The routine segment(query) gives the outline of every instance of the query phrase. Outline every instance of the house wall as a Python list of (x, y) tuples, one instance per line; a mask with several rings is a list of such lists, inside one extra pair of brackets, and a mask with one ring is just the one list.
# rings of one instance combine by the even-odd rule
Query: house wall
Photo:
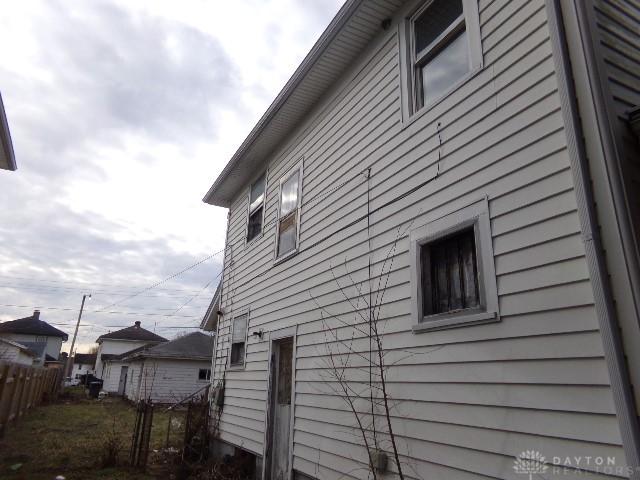
[[(225, 404), (219, 425), (220, 439), (263, 456), (270, 332), (296, 325), (293, 467), (314, 478), (366, 478), (365, 453), (354, 427), (354, 418), (326, 380), (325, 312), (335, 315), (353, 310), (342, 294), (359, 301), (351, 280), (366, 281), (369, 235), (364, 220), (332, 236), (367, 211), (367, 185), (363, 179), (338, 188), (343, 181), (371, 166), (370, 194), (372, 210), (370, 236), (374, 285), (399, 229), (400, 234), (381, 310), (385, 349), (394, 365), (389, 374), (389, 393), (397, 406), (391, 413), (407, 478), (522, 479), (513, 469), (513, 458), (526, 450), (538, 450), (549, 460), (570, 456), (613, 457), (617, 465), (625, 464), (582, 241), (544, 2), (523, 0), (480, 0), (480, 15), (484, 69), (415, 121), (402, 125), (399, 80), (398, 37), (394, 26), (380, 38), (282, 147), (269, 158), (264, 236), (246, 247), (247, 190), (240, 193), (231, 207), (221, 305), (225, 313), (219, 325), (214, 378), (226, 377)], [(501, 322), (418, 334), (412, 332), (407, 231), (486, 197), (488, 201)], [(279, 178), (304, 156), (304, 167), (299, 254), (274, 266), (275, 226)], [(249, 336), (245, 369), (226, 368), (232, 317), (246, 308), (250, 309), (248, 332), (264, 329), (264, 338)], [(435, 180), (390, 206), (383, 206), (431, 177)], [(356, 347), (367, 353), (369, 342), (345, 327), (342, 335), (356, 334)], [(589, 478), (604, 478), (591, 464)], [(562, 479), (574, 476), (569, 468)]]
[(102, 354), (120, 354), (142, 346), (148, 343), (143, 341), (117, 340), (106, 339), (101, 341), (98, 348), (95, 369), (95, 376), (102, 379), (105, 371), (103, 367)]
[(0, 361), (9, 362), (30, 366), (33, 365), (33, 357), (25, 353), (19, 348), (15, 346), (1, 342), (0, 343)]
[[(107, 392), (111, 393), (115, 393), (118, 391), (121, 374), (122, 366), (128, 366), (129, 364), (125, 362), (109, 360), (104, 363), (103, 385), (102, 389)], [(126, 374), (129, 375), (129, 370)]]
[[(61, 348), (63, 342), (61, 337), (57, 337), (47, 336), (46, 339), (47, 347), (46, 345), (45, 353), (56, 359), (59, 357)], [(40, 336), (22, 334), (4, 333), (3, 332), (2, 336), (7, 339), (15, 341), (19, 343), (22, 342), (37, 342)]]
[(76, 376), (84, 375), (89, 373), (93, 373), (93, 369), (91, 365), (89, 364), (76, 364), (74, 363), (72, 370), (71, 376), (72, 378), (76, 378)]
[(126, 396), (133, 402), (150, 396), (153, 401), (159, 403), (176, 403), (208, 385), (208, 380), (198, 380), (199, 369), (209, 369), (212, 364), (208, 361), (201, 361), (170, 359), (145, 359), (144, 366), (142, 361), (133, 362), (129, 368), (130, 376), (127, 383)]

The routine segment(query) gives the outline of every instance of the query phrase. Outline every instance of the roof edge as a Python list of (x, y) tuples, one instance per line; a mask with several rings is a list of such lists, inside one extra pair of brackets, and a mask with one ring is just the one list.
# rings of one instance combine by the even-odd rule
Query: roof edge
[(231, 200), (216, 198), (215, 194), (217, 189), (226, 179), (236, 164), (270, 122), (320, 57), (348, 20), (364, 0), (347, 0), (332, 20), (280, 92), (254, 127), (219, 175), (201, 201), (216, 206), (228, 208), (231, 206)]
[(8, 162), (8, 170), (13, 171), (17, 170), (17, 163), (16, 163), (14, 151), (7, 118), (1, 94), (0, 95), (0, 143)]

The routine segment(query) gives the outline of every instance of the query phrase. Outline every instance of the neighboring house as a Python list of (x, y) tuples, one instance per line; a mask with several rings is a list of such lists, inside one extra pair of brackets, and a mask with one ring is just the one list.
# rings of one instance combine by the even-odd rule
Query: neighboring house
[(8, 123), (1, 94), (0, 95), (0, 169), (16, 171), (17, 167)]
[(168, 340), (152, 332), (141, 327), (140, 321), (136, 321), (133, 326), (105, 334), (99, 337), (96, 341), (98, 344), (98, 350), (96, 356), (95, 371), (95, 375), (103, 380), (103, 390), (112, 393), (119, 392), (119, 385), (123, 385), (127, 374), (128, 364), (122, 361), (122, 354), (129, 352), (138, 348), (155, 345)]
[(36, 354), (27, 347), (19, 343), (0, 337), (0, 361), (10, 362), (28, 366), (34, 365), (34, 361), (36, 358)]
[(344, 379), (350, 392), (364, 392), (355, 407), (365, 414), (373, 408), (391, 479), (396, 468), (375, 378), (368, 375), (371, 324), (368, 305), (382, 304), (376, 310), (388, 371), (389, 412), (406, 478), (478, 479), (527, 477), (514, 470), (514, 459), (523, 452), (537, 452), (574, 478), (581, 466), (590, 478), (606, 478), (591, 459), (612, 459), (621, 468), (607, 475), (638, 478), (640, 463), (637, 392), (640, 388), (640, 198), (637, 107), (640, 103), (639, 1), (542, 0), (348, 0), (206, 194), (205, 202), (230, 209), (217, 325), (210, 315), (202, 321), (217, 331), (213, 383), (224, 386), (223, 408), (215, 427), (223, 444), (254, 454), (266, 478), (368, 478), (368, 456), (348, 402), (331, 373), (332, 332), (354, 345)]
[(133, 401), (137, 401), (141, 399), (150, 399), (157, 403), (176, 403), (205, 388), (210, 383), (211, 365), (211, 356), (213, 348), (213, 336), (199, 332), (195, 332), (164, 343), (127, 355), (124, 359), (129, 365), (126, 385), (124, 393), (127, 398)]
[(97, 356), (96, 354), (85, 354), (75, 353), (73, 360), (74, 361), (71, 374), (71, 378), (80, 378), (80, 376), (90, 374), (94, 374), (94, 370)]
[(35, 310), (32, 316), (10, 321), (0, 323), (0, 337), (14, 341), (26, 346), (36, 353), (38, 359), (35, 363), (39, 365), (43, 365), (47, 362), (58, 362), (62, 343), (68, 341), (68, 335), (64, 332), (56, 328), (40, 319), (40, 310)]

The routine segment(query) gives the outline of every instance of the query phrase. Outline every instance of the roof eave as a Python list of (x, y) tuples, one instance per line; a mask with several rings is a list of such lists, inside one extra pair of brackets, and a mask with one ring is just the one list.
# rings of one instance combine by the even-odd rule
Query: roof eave
[(326, 48), (337, 35), (354, 12), (364, 0), (347, 0), (328, 26), (284, 87), (252, 130), (212, 185), (204, 197), (203, 202), (216, 206), (229, 208), (233, 200), (232, 195), (226, 195), (220, 191), (231, 172), (243, 156), (267, 126), (313, 66), (322, 55)]
[(1, 94), (0, 95), (0, 149), (2, 150), (0, 154), (0, 168), (12, 171), (16, 171), (17, 166), (7, 118)]

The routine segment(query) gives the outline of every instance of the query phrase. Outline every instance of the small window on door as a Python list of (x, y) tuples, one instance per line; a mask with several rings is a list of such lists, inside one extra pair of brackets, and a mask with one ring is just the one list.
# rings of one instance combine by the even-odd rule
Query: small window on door
[(282, 178), (280, 185), (279, 212), (277, 231), (276, 256), (279, 259), (285, 257), (294, 253), (298, 247), (299, 230), (300, 200), (302, 172), (302, 164), (300, 164)]
[(211, 372), (211, 370), (209, 369), (199, 369), (198, 378), (200, 380), (210, 380)]
[(249, 199), (248, 225), (247, 234), (247, 242), (249, 242), (260, 235), (262, 232), (264, 216), (265, 186), (266, 188), (266, 175), (264, 174), (251, 185)]
[(232, 341), (230, 359), (230, 366), (240, 366), (244, 365), (246, 341), (248, 314), (243, 314), (234, 318), (232, 332)]

